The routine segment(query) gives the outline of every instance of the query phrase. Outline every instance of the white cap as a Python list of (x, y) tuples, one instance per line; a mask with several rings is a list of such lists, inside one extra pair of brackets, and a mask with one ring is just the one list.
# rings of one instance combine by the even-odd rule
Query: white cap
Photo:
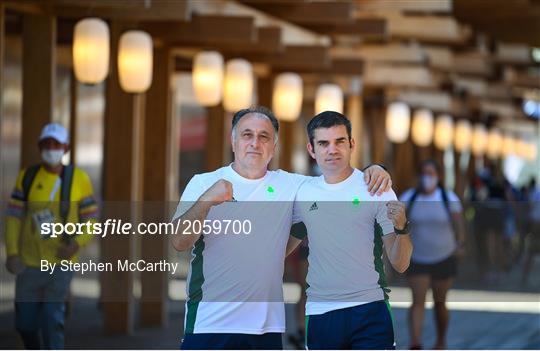
[(69, 139), (67, 130), (60, 124), (56, 123), (51, 123), (46, 125), (45, 126), (41, 133), (39, 140), (40, 141), (47, 138), (52, 138), (63, 144), (67, 144)]

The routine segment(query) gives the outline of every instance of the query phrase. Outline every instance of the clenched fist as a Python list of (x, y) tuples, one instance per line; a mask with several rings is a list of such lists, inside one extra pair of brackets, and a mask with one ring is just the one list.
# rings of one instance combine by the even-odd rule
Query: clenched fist
[(393, 222), (394, 227), (401, 230), (405, 227), (407, 221), (406, 214), (406, 209), (405, 205), (401, 202), (397, 201), (391, 201), (386, 204), (387, 208), (387, 215), (389, 219)]
[(217, 205), (222, 203), (228, 201), (232, 200), (233, 196), (233, 190), (231, 182), (221, 179), (215, 183), (201, 196), (200, 200), (209, 202), (213, 205)]

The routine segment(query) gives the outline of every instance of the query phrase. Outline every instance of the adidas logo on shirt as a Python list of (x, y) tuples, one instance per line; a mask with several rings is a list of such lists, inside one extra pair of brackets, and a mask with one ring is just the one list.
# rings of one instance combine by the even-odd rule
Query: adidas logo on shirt
[(314, 202), (311, 206), (309, 210), (310, 211), (318, 210), (318, 207), (316, 202)]

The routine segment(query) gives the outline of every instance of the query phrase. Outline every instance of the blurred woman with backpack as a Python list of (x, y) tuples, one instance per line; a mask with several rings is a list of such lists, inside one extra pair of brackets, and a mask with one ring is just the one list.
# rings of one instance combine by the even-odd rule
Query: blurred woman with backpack
[(464, 255), (465, 241), (465, 233), (460, 200), (454, 192), (447, 190), (441, 185), (440, 174), (440, 167), (436, 161), (428, 160), (421, 163), (419, 187), (408, 190), (401, 195), (400, 201), (407, 203), (408, 218), (410, 219), (411, 237), (414, 248), (410, 266), (407, 272), (407, 280), (412, 292), (412, 305), (409, 312), (410, 349), (422, 349), (421, 336), (424, 317), (426, 293), (430, 287), (432, 290), (437, 331), (437, 339), (433, 349), (444, 349), (446, 345), (446, 335), (449, 319), (449, 313), (446, 307), (446, 295), (452, 285), (457, 272), (457, 257)]

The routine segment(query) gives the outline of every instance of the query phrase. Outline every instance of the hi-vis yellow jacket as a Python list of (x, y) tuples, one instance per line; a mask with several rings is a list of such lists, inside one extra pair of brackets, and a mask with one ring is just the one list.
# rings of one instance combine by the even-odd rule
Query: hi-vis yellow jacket
[[(57, 256), (57, 249), (64, 244), (65, 239), (61, 236), (54, 238), (42, 235), (36, 223), (35, 214), (48, 210), (54, 218), (54, 222), (63, 223), (60, 213), (60, 191), (57, 191), (59, 183), (61, 182), (60, 175), (49, 172), (41, 165), (29, 189), (27, 202), (23, 190), (23, 179), (26, 169), (21, 170), (17, 178), (15, 187), (8, 205), (6, 219), (6, 248), (8, 256), (19, 255), (27, 266), (34, 267), (40, 267), (40, 260), (47, 260), (52, 263), (57, 263), (61, 261)], [(70, 207), (65, 223), (84, 223), (88, 221), (96, 222), (98, 217), (98, 207), (93, 195), (92, 184), (87, 174), (79, 168), (74, 168), (70, 196)], [(82, 247), (86, 245), (93, 236), (85, 231), (82, 235), (74, 235), (73, 239)], [(78, 257), (74, 256), (70, 261), (76, 261)], [(87, 226), (82, 226), (85, 230)]]

